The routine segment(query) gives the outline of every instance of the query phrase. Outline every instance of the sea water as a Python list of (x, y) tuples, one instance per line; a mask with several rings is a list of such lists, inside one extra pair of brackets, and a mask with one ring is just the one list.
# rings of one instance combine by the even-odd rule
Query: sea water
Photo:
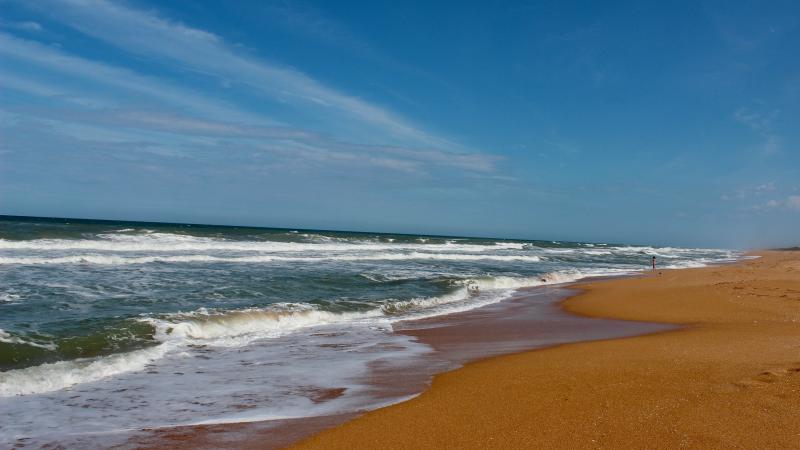
[(0, 447), (20, 443), (67, 442), (72, 438), (167, 426), (305, 417), (364, 409), (377, 404), (364, 380), (371, 367), (399, 366), (432, 350), (408, 336), (393, 333), (393, 323), (472, 309), (509, 298), (517, 288), (573, 281), (584, 277), (629, 274), (648, 269), (654, 255), (662, 268), (696, 267), (736, 259), (739, 253), (725, 250), (589, 243), (340, 232), (216, 226), (5, 217), (0, 220)]

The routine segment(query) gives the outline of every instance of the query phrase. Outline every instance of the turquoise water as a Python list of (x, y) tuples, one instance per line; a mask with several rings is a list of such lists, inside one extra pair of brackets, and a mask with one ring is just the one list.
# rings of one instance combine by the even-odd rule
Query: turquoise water
[[(212, 421), (232, 420), (230, 394), (249, 395), (259, 418), (297, 417), (321, 413), (325, 407), (308, 400), (307, 387), (350, 386), (354, 403), (358, 389), (352, 379), (376, 361), (396, 360), (431, 351), (420, 344), (392, 333), (392, 322), (449, 313), (501, 301), (521, 287), (560, 283), (594, 275), (614, 275), (646, 270), (655, 255), (661, 267), (691, 267), (738, 258), (736, 251), (562, 242), (233, 227), (4, 217), (0, 222), (0, 403), (5, 405), (3, 433), (10, 439), (44, 427), (55, 433), (67, 426), (81, 428), (89, 417), (95, 425), (86, 431), (187, 423), (203, 418)], [(76, 395), (97, 400), (79, 415)], [(136, 411), (134, 404), (151, 404), (149, 412)], [(202, 387), (204, 400), (198, 402), (198, 387)], [(346, 408), (347, 396), (335, 407)], [(108, 410), (118, 411), (110, 420)]]

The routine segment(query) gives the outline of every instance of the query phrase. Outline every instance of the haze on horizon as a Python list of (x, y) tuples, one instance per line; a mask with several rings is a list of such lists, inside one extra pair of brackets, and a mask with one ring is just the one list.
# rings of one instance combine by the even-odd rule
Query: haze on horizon
[(795, 245), (800, 242), (800, 3), (794, 2), (562, 2), (384, 2), (275, 2), (50, 0), (29, 2), (4, 1), (0, 26), (0, 214), (566, 240), (736, 247)]

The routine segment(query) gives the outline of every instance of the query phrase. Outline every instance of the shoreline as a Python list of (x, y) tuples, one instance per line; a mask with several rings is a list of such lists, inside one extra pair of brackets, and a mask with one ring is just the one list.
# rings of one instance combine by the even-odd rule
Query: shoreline
[(587, 277), (571, 282), (518, 289), (511, 297), (469, 310), (396, 322), (393, 333), (411, 336), (432, 348), (431, 353), (417, 360), (414, 364), (401, 368), (403, 376), (397, 377), (397, 367), (374, 367), (366, 377), (374, 388), (376, 399), (389, 398), (389, 403), (364, 410), (343, 412), (337, 414), (265, 421), (214, 423), (146, 429), (135, 432), (122, 448), (165, 448), (176, 449), (225, 447), (277, 449), (293, 445), (326, 430), (340, 426), (365, 414), (407, 402), (428, 391), (434, 378), (479, 361), (530, 351), (535, 351), (572, 343), (613, 339), (672, 330), (672, 326), (653, 323), (578, 316), (570, 313), (562, 307), (563, 302), (577, 294), (575, 286), (585, 282), (595, 282), (642, 277), (642, 272), (624, 275)]
[(619, 280), (578, 282), (572, 288), (582, 291), (559, 302), (564, 312), (581, 317), (655, 322), (673, 325), (669, 331), (616, 339), (573, 343), (483, 359), (435, 376), (431, 387), (415, 399), (370, 412), (298, 443), (294, 448), (434, 447), (623, 448), (664, 447), (789, 447), (800, 439), (800, 252), (770, 251), (758, 252), (759, 258), (700, 268), (659, 270), (660, 274), (626, 277)]

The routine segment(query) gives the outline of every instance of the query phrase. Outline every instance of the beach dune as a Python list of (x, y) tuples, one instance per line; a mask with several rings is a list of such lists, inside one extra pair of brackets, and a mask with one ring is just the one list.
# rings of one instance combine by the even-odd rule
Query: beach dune
[(435, 377), (431, 388), (413, 400), (378, 410), (300, 442), (295, 448), (741, 448), (800, 448), (800, 252), (761, 252), (758, 258), (731, 265), (692, 269), (659, 271), (645, 277), (589, 282), (577, 286), (584, 292), (565, 301), (563, 306), (574, 314), (682, 325), (678, 330), (630, 338), (580, 343), (483, 360)]

